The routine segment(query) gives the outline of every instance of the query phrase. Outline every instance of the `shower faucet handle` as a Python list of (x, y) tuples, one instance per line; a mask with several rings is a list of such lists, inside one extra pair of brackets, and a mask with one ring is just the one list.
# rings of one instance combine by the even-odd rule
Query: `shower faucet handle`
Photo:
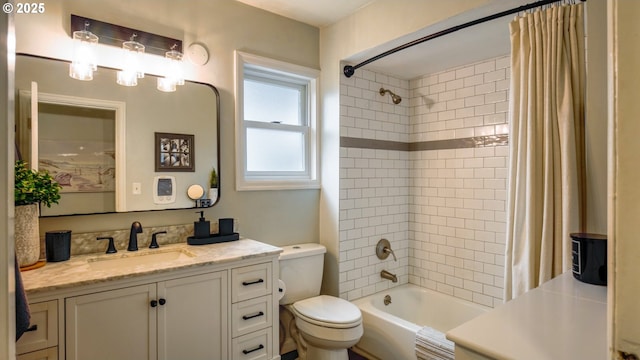
[(383, 238), (377, 243), (376, 248), (376, 254), (378, 258), (382, 260), (386, 259), (389, 255), (390, 253), (393, 257), (395, 262), (397, 259), (394, 252), (391, 248), (390, 243), (388, 240)]
[(397, 261), (397, 259), (394, 252), (391, 248), (387, 247), (386, 246), (383, 250), (384, 252), (388, 254), (391, 253), (392, 257), (393, 255), (394, 261)]

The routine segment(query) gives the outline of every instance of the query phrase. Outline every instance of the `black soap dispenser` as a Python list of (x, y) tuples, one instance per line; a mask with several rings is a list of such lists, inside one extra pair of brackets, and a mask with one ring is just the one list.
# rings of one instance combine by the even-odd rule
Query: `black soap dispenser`
[(210, 231), (210, 221), (206, 220), (205, 220), (204, 216), (203, 211), (199, 211), (200, 215), (199, 221), (195, 222), (194, 223), (194, 238), (200, 239), (202, 238), (206, 238), (211, 236)]

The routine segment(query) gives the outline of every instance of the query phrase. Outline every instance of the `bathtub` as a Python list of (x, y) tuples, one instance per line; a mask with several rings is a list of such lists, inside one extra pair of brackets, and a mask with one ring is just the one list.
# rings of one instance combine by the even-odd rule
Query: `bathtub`
[[(382, 360), (415, 359), (415, 333), (425, 325), (444, 333), (479, 315), (491, 309), (486, 307), (411, 284), (406, 284), (359, 299), (353, 301), (361, 310), (363, 319), (364, 333), (359, 343), (354, 347), (355, 351), (367, 356), (374, 356)], [(390, 305), (384, 305), (384, 299), (387, 294), (391, 297)]]

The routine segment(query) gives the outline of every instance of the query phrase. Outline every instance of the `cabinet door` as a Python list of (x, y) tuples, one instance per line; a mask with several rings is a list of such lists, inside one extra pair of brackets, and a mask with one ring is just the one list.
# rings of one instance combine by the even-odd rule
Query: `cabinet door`
[(227, 271), (213, 273), (167, 281), (158, 283), (158, 297), (159, 301), (158, 312), (158, 360), (174, 360), (187, 359), (191, 360), (210, 359), (228, 359), (228, 354)]
[(16, 356), (16, 360), (58, 360), (58, 347), (52, 347), (50, 348), (36, 351)]
[(16, 344), (16, 354), (22, 354), (56, 346), (58, 345), (58, 304), (57, 300), (53, 300), (45, 302), (29, 304), (31, 317), (30, 320), (30, 328), (22, 336)]
[(65, 300), (66, 334), (66, 360), (102, 360), (124, 359), (149, 360), (156, 360), (156, 309), (150, 306), (150, 301), (155, 300), (156, 284), (150, 284), (68, 298)]

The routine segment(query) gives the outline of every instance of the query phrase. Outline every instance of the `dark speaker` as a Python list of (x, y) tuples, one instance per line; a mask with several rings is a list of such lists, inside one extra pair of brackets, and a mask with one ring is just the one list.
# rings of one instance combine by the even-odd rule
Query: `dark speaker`
[(607, 285), (607, 235), (586, 233), (571, 233), (570, 236), (572, 240), (572, 256), (573, 274), (575, 278), (583, 282), (596, 285)]

